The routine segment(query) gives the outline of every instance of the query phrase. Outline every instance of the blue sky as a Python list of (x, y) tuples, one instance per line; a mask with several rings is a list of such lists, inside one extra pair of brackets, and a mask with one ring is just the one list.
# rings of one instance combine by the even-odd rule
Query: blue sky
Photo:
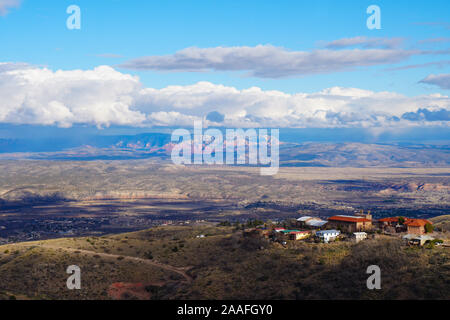
[[(449, 22), (450, 1), (375, 1), (381, 9), (382, 30), (369, 30), (366, 26), (366, 9), (374, 1), (227, 1), (199, 0), (166, 1), (117, 0), (39, 1), (24, 0), (20, 8), (12, 10), (6, 17), (0, 18), (0, 40), (3, 45), (0, 55), (1, 61), (17, 61), (47, 66), (54, 69), (87, 69), (103, 64), (112, 65), (119, 64), (125, 60), (143, 56), (171, 54), (184, 48), (195, 46), (203, 48), (221, 46), (255, 46), (259, 44), (269, 44), (293, 50), (310, 50), (319, 46), (321, 41), (328, 42), (338, 39), (358, 36), (375, 37), (405, 37), (406, 47), (414, 47), (419, 40), (442, 37), (450, 37), (450, 29), (437, 26), (420, 25), (416, 23), (437, 22)], [(429, 74), (450, 72), (450, 64), (440, 69), (434, 66), (400, 71), (386, 71), (391, 65), (382, 65), (351, 72), (276, 80), (243, 77), (238, 73), (223, 72), (213, 73), (178, 73), (136, 72), (147, 86), (160, 87), (175, 84), (190, 84), (197, 81), (211, 81), (242, 88), (253, 86), (290, 92), (311, 92), (334, 86), (356, 87), (372, 90), (393, 90), (409, 95), (413, 95), (432, 92), (434, 88), (417, 82)], [(82, 9), (82, 30), (67, 30), (65, 23), (67, 18), (66, 9), (70, 4), (76, 4)], [(397, 65), (419, 64), (439, 60), (449, 60), (448, 55), (414, 57)], [(432, 46), (436, 49), (448, 48), (450, 43), (441, 43)], [(119, 58), (107, 58), (96, 55), (113, 54), (123, 56)]]
[[(426, 108), (444, 115), (440, 124), (446, 126), (449, 112), (450, 36), (450, 1), (277, 1), (151, 0), (66, 0), (0, 0), (0, 13), (3, 4), (5, 10), (0, 17), (0, 63), (26, 63), (41, 71), (47, 68), (52, 71), (94, 70), (100, 66), (108, 66), (114, 69), (93, 72), (115, 80), (123, 75), (139, 76), (138, 84), (123, 78), (127, 84), (117, 84), (118, 89), (124, 87), (160, 89), (176, 85), (185, 95), (187, 90), (203, 97), (208, 91), (216, 94), (211, 101), (196, 105), (191, 95), (182, 98), (191, 101), (187, 110), (180, 110), (179, 92), (147, 92), (145, 97), (128, 92), (117, 93), (117, 99), (100, 104), (95, 115), (82, 114), (80, 105), (74, 106), (59, 94), (48, 100), (36, 103), (44, 94), (29, 95), (40, 86), (42, 77), (48, 79), (46, 75), (29, 74), (25, 71), (13, 77), (30, 80), (28, 93), (21, 93), (20, 104), (8, 107), (1, 122), (69, 126), (85, 116), (85, 122), (99, 126), (139, 124), (183, 124), (197, 117), (206, 116), (208, 110), (223, 113), (230, 122), (239, 125), (250, 122), (256, 125), (279, 126), (328, 126), (332, 125), (385, 126), (407, 114)], [(329, 108), (316, 97), (307, 96), (305, 101), (280, 101), (268, 92), (315, 95), (334, 86), (348, 89), (326, 91), (327, 99), (339, 95), (360, 99), (362, 104), (350, 102), (344, 107), (335, 99)], [(232, 108), (224, 101), (228, 92), (219, 86), (241, 90), (256, 87), (265, 92), (265, 101), (247, 102), (251, 93), (240, 94), (232, 101), (246, 101), (247, 108)], [(68, 30), (66, 8), (73, 3), (81, 8), (81, 30)], [(381, 30), (369, 30), (366, 25), (368, 5), (377, 4), (381, 10)], [(389, 110), (376, 108), (384, 105), (389, 98), (378, 93), (385, 91), (401, 96), (391, 100), (403, 107), (388, 115)], [(329, 44), (344, 39), (362, 39), (358, 44), (333, 47)], [(99, 115), (109, 102), (122, 104), (100, 119)], [(78, 92), (84, 97), (84, 89), (67, 84), (60, 91)], [(278, 103), (297, 105), (293, 108), (279, 107)], [(186, 59), (195, 64), (195, 68), (186, 68)], [(427, 113), (416, 116), (427, 122)], [(352, 62), (345, 62), (348, 53), (352, 56)], [(284, 114), (276, 114), (275, 109), (284, 109)], [(362, 119), (365, 113), (371, 114), (371, 119)], [(200, 82), (217, 86), (195, 85)], [(304, 107), (314, 97), (315, 103)], [(126, 111), (118, 116), (117, 108)], [(169, 121), (168, 117), (176, 117), (178, 121)], [(408, 115), (404, 118), (409, 121), (415, 117)], [(194, 51), (181, 51), (194, 46)], [(45, 105), (51, 103), (53, 107), (47, 110)], [(239, 61), (248, 61), (242, 68)], [(291, 52), (299, 56), (290, 59)], [(369, 94), (351, 88), (373, 92)], [(59, 114), (55, 119), (47, 114)], [(320, 117), (328, 119), (325, 125)], [(202, 59), (192, 59), (200, 54)], [(67, 100), (77, 99), (68, 95)], [(25, 109), (17, 112), (18, 106)]]

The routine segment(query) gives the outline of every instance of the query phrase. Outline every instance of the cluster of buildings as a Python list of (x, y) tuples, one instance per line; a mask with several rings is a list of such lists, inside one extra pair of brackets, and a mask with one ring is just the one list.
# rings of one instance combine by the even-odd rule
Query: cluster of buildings
[(379, 229), (386, 233), (407, 233), (401, 238), (407, 243), (411, 245), (417, 245), (422, 246), (428, 241), (434, 240), (434, 238), (427, 233), (432, 230), (432, 222), (428, 220), (424, 219), (416, 219), (401, 217), (389, 217), (378, 220), (379, 224)]
[(374, 220), (369, 211), (366, 215), (362, 212), (354, 215), (337, 215), (324, 220), (317, 217), (303, 216), (295, 220), (295, 228), (291, 229), (276, 227), (272, 229), (264, 228), (257, 228), (245, 231), (247, 235), (253, 235), (258, 234), (275, 241), (284, 242), (288, 240), (296, 241), (310, 238), (314, 238), (324, 243), (328, 243), (337, 239), (343, 235), (357, 242), (367, 239), (369, 232), (379, 231), (388, 234), (404, 234), (403, 238), (407, 243), (417, 245), (422, 245), (426, 242), (433, 239), (430, 235), (426, 234), (432, 229), (432, 222), (424, 219), (416, 219), (401, 217), (390, 217), (377, 220)]
[(379, 228), (384, 231), (390, 233), (397, 233), (406, 232), (410, 234), (422, 235), (426, 233), (426, 224), (432, 225), (432, 222), (425, 219), (415, 219), (400, 217), (389, 217), (387, 218), (379, 219)]

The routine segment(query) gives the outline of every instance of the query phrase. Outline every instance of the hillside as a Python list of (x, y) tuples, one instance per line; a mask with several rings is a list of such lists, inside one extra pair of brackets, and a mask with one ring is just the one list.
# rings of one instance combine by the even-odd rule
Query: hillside
[(433, 223), (435, 227), (447, 232), (450, 232), (450, 215), (445, 215), (436, 217), (430, 219)]
[[(16, 298), (49, 299), (258, 299), (450, 299), (450, 255), (447, 248), (405, 248), (398, 239), (382, 237), (357, 244), (346, 242), (323, 244), (296, 242), (285, 248), (262, 239), (244, 238), (242, 232), (231, 227), (216, 227), (211, 225), (190, 227), (159, 227), (143, 231), (110, 236), (60, 239), (10, 245), (0, 247), (1, 298), (8, 298), (13, 294)], [(82, 273), (82, 290), (72, 292), (66, 288), (66, 267), (74, 264), (80, 266)], [(371, 291), (366, 288), (366, 268), (373, 264), (379, 265), (382, 271), (382, 291)]]

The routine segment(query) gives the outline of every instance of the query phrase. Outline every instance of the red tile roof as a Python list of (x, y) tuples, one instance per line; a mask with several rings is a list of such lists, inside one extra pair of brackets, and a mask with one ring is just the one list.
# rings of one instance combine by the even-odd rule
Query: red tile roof
[(389, 217), (385, 218), (379, 219), (380, 222), (398, 222), (399, 218), (400, 217)]
[(433, 224), (429, 221), (424, 219), (407, 219), (409, 220), (405, 221), (405, 225), (415, 227), (422, 227), (426, 225), (427, 224)]
[[(408, 218), (404, 218), (405, 220), (404, 224), (406, 225), (420, 227), (420, 226), (424, 226), (429, 223), (430, 224), (432, 224), (433, 223), (425, 219), (418, 219)], [(388, 218), (379, 219), (380, 222), (397, 222), (399, 218), (400, 217), (386, 217)]]
[(334, 216), (327, 219), (330, 221), (335, 221), (352, 222), (371, 222), (371, 220), (361, 217), (353, 216), (355, 217), (345, 216)]

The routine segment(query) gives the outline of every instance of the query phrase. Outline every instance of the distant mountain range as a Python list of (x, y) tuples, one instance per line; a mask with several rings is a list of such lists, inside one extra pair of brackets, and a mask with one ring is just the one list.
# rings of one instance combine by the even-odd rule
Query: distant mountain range
[[(372, 166), (391, 167), (445, 167), (450, 166), (450, 145), (406, 144), (372, 144), (351, 142), (347, 143), (320, 143), (316, 142), (302, 143), (282, 142), (280, 146), (280, 166), (301, 167), (317, 166), (322, 167), (368, 167)], [(89, 136), (73, 138), (61, 137), (52, 137), (44, 139), (0, 139), (0, 159), (31, 159), (54, 160), (75, 160), (79, 161), (98, 160), (119, 160), (153, 158), (158, 158), (165, 161), (170, 161), (170, 154), (173, 146), (170, 134), (162, 133), (144, 133), (135, 135), (117, 135), (89, 137)]]
[(95, 148), (130, 148), (140, 150), (161, 147), (170, 142), (171, 135), (162, 133), (145, 133), (136, 135), (99, 135), (93, 136), (89, 135), (85, 136), (55, 136), (42, 138), (0, 139), (0, 153), (31, 152), (53, 152), (60, 151), (87, 146)]

